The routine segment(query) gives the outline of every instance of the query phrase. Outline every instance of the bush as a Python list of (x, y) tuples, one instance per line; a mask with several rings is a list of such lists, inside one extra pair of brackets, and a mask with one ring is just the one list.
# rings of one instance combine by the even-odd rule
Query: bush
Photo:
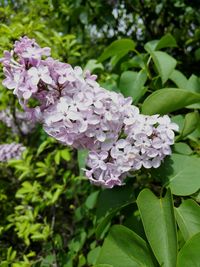
[[(199, 265), (200, 216), (199, 199), (200, 179), (199, 166), (200, 130), (199, 123), (200, 91), (198, 72), (198, 6), (176, 1), (172, 3), (151, 3), (147, 1), (127, 1), (118, 5), (115, 1), (85, 1), (56, 1), (48, 2), (41, 0), (35, 5), (35, 1), (1, 1), (0, 51), (9, 50), (13, 47), (13, 42), (21, 36), (34, 37), (41, 46), (51, 46), (53, 58), (75, 65), (79, 65), (99, 75), (98, 82), (109, 91), (121, 93), (126, 97), (131, 96), (134, 104), (138, 106), (144, 115), (169, 114), (171, 120), (179, 126), (172, 149), (172, 154), (165, 159), (159, 168), (145, 169), (129, 173), (123, 186), (116, 186), (111, 189), (103, 189), (90, 184), (83, 171), (88, 153), (83, 149), (76, 150), (57, 141), (45, 133), (41, 125), (34, 124), (23, 117), (23, 111), (12, 91), (0, 86), (0, 124), (1, 144), (22, 143), (26, 148), (20, 159), (12, 159), (6, 162), (1, 162), (0, 195), (1, 210), (0, 225), (0, 266), (69, 266), (111, 266), (115, 267), (148, 266), (195, 266)], [(120, 30), (120, 23), (126, 15), (125, 32)], [(135, 28), (128, 34), (128, 30), (133, 23)], [(187, 27), (180, 29), (187, 21)], [(173, 16), (178, 10), (178, 17)], [(3, 71), (0, 78), (4, 79)], [(114, 14), (110, 15), (114, 7)]]

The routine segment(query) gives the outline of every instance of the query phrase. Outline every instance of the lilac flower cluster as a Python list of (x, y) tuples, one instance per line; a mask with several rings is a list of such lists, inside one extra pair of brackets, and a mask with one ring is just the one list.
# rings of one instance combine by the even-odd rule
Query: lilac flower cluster
[[(97, 77), (88, 71), (84, 71), (79, 67), (72, 68), (69, 64), (62, 63), (50, 57), (50, 48), (41, 48), (34, 40), (24, 37), (15, 43), (14, 50), (10, 52), (6, 51), (2, 60), (6, 79), (2, 82), (8, 89), (12, 89), (29, 118), (35, 121), (40, 121), (43, 125), (44, 129), (48, 134), (64, 144), (72, 146), (79, 149), (84, 148), (89, 150), (87, 162), (86, 176), (95, 184), (110, 188), (116, 185), (121, 185), (128, 172), (138, 170), (142, 168), (158, 167), (165, 156), (171, 153), (170, 147), (174, 142), (174, 130), (177, 130), (177, 125), (171, 122), (168, 116), (159, 117), (159, 115), (149, 116), (145, 116), (139, 113), (139, 109), (131, 104), (131, 98), (125, 98), (120, 94), (108, 91), (103, 88), (95, 81)], [(31, 108), (29, 104), (30, 100), (37, 101), (38, 105)]]
[(150, 116), (146, 116), (136, 113), (132, 119), (124, 120), (123, 131), (124, 138), (120, 138), (111, 144), (105, 145), (98, 151), (91, 151), (89, 154), (87, 164), (90, 168), (86, 173), (87, 177), (95, 184), (110, 188), (111, 188), (115, 185), (122, 185), (124, 178), (126, 178), (128, 173), (132, 171), (137, 171), (143, 167), (148, 169), (153, 167), (154, 168), (159, 167), (165, 156), (171, 154), (171, 150), (170, 146), (174, 143), (174, 131), (179, 130), (176, 124), (172, 123), (167, 115), (161, 117), (158, 115)]
[(6, 162), (10, 160), (11, 159), (20, 159), (23, 152), (26, 148), (21, 144), (13, 143), (9, 144), (4, 144), (0, 145), (0, 162)]
[(34, 127), (35, 127), (35, 123), (32, 122), (27, 120), (26, 114), (24, 112), (20, 111), (17, 109), (16, 108), (14, 116), (9, 108), (8, 109), (2, 110), (0, 112), (0, 121), (4, 123), (8, 128), (11, 128), (13, 134), (19, 134), (19, 129), (25, 135), (33, 131)]

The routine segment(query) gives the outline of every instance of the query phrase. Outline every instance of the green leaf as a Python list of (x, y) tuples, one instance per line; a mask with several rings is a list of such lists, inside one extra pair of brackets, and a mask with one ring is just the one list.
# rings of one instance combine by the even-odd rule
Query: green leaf
[(147, 75), (145, 70), (141, 70), (140, 72), (127, 71), (123, 72), (120, 78), (119, 84), (119, 88), (122, 94), (127, 97), (130, 96), (133, 98), (134, 103), (136, 103), (146, 91), (147, 90), (144, 86), (145, 83), (147, 79)]
[(113, 265), (107, 264), (98, 264), (94, 266), (92, 267), (115, 267)]
[(170, 191), (168, 190), (164, 198), (159, 199), (148, 189), (144, 189), (139, 195), (137, 201), (138, 206), (141, 216), (147, 238), (156, 257), (160, 265), (164, 267), (172, 267), (176, 266), (177, 252), (177, 236), (173, 205), (172, 198)]
[(195, 111), (195, 112), (190, 113), (186, 114), (184, 122), (183, 128), (180, 134), (180, 137), (184, 138), (185, 137), (191, 133), (195, 130), (199, 123), (199, 113)]
[(188, 81), (186, 77), (179, 71), (178, 70), (174, 70), (171, 74), (169, 78), (171, 80), (177, 85), (177, 87), (181, 88), (185, 88), (185, 85), (186, 87)]
[(84, 70), (89, 70), (90, 72), (94, 72), (93, 71), (98, 69), (103, 70), (104, 70), (104, 68), (102, 64), (97, 62), (97, 61), (96, 59), (93, 59), (89, 60), (85, 66)]
[(60, 164), (61, 152), (59, 149), (58, 152), (57, 150), (54, 158), (56, 164), (59, 165)]
[(175, 59), (166, 53), (165, 52), (157, 51), (153, 51), (149, 54), (151, 55), (154, 62), (157, 70), (161, 78), (163, 84), (167, 81), (174, 70), (176, 66), (177, 63)]
[(95, 233), (97, 239), (99, 239), (103, 238), (105, 234), (109, 228), (111, 224), (111, 221), (114, 216), (120, 208), (119, 209), (109, 213), (109, 214), (101, 219), (96, 228)]
[(141, 53), (141, 54), (135, 56), (128, 60), (124, 62), (122, 62), (121, 67), (122, 71), (125, 71), (131, 68), (137, 68), (141, 69), (145, 67), (145, 58), (146, 54)]
[[(127, 184), (126, 186), (120, 187), (115, 187), (111, 189), (106, 189), (100, 192), (97, 203), (96, 215), (98, 219), (105, 216), (107, 214), (119, 209), (119, 208), (123, 206), (134, 202), (135, 201), (135, 197), (134, 190), (131, 186)], [(101, 204), (104, 203), (103, 205)]]
[(193, 153), (192, 148), (191, 150), (190, 146), (183, 142), (178, 142), (180, 143), (175, 143), (174, 146), (174, 151), (179, 154), (190, 155)]
[(196, 61), (199, 61), (200, 59), (200, 48), (199, 48), (195, 50), (195, 57)]
[(129, 229), (121, 225), (116, 225), (111, 228), (108, 236), (105, 240), (103, 245), (99, 256), (97, 260), (97, 264), (110, 264), (116, 267), (142, 267), (140, 266), (148, 267), (152, 267), (156, 266), (154, 262), (152, 254), (146, 242), (139, 236)]
[(178, 267), (199, 267), (200, 265), (200, 255), (199, 251), (200, 237), (200, 233), (197, 234), (192, 237), (192, 238), (187, 241), (180, 251), (178, 255), (177, 266)]
[(153, 178), (158, 179), (166, 186), (170, 188), (173, 194), (183, 196), (191, 195), (200, 189), (200, 158), (195, 157), (193, 156), (189, 156), (176, 154), (172, 154), (171, 157), (166, 158), (163, 164), (157, 169), (151, 170), (152, 176)]
[[(131, 186), (127, 184), (126, 186), (120, 187), (116, 187), (112, 189), (107, 189), (103, 191), (100, 192), (97, 203), (96, 213), (97, 221), (98, 225), (95, 232), (97, 238), (100, 238), (105, 231), (109, 228), (111, 220), (119, 210), (130, 204), (135, 202), (135, 197), (134, 190)], [(104, 205), (101, 204), (104, 203)]]
[(200, 145), (200, 137), (199, 139), (200, 135), (200, 123), (197, 127), (197, 129), (188, 136), (189, 139), (193, 141), (199, 145)]
[(61, 156), (64, 160), (69, 161), (71, 160), (71, 155), (69, 149), (65, 148), (67, 149), (60, 150)]
[(80, 21), (84, 24), (88, 24), (88, 14), (86, 8), (80, 13), (79, 17)]
[(168, 33), (162, 37), (159, 41), (156, 46), (156, 50), (159, 50), (163, 48), (173, 47), (177, 47), (177, 44), (175, 38), (169, 33)]
[[(187, 82), (184, 88), (186, 88), (187, 91), (195, 92), (196, 93), (200, 93), (200, 81), (199, 77), (198, 77), (195, 75), (191, 75), (191, 76)], [(196, 104), (189, 105), (188, 108), (196, 109), (200, 109), (200, 103), (194, 103)]]
[(48, 148), (54, 143), (55, 143), (55, 140), (52, 138), (47, 138), (47, 140), (46, 140), (43, 142), (42, 142), (37, 151), (37, 156), (41, 154), (44, 150)]
[(199, 77), (198, 77), (195, 75), (190, 75), (192, 76), (188, 79), (187, 83), (186, 83), (184, 88), (188, 90), (189, 91), (193, 92), (200, 93), (200, 81)]
[(121, 57), (125, 55), (130, 51), (133, 51), (135, 47), (135, 43), (132, 40), (128, 39), (119, 39), (110, 44), (104, 51), (99, 58), (98, 61), (101, 62), (111, 57), (116, 56), (119, 54), (121, 55)]
[(86, 159), (88, 155), (88, 150), (84, 149), (80, 149), (82, 150), (78, 150), (78, 158), (79, 174), (81, 176), (83, 176), (84, 173), (83, 168), (85, 168), (86, 163)]
[(87, 256), (87, 261), (89, 265), (95, 264), (101, 250), (101, 247), (99, 246), (97, 247), (96, 247), (90, 251), (89, 252)]
[(177, 123), (179, 127), (178, 132), (181, 132), (183, 128), (184, 122), (184, 116), (182, 115), (176, 115), (171, 118), (172, 122), (176, 123), (176, 125)]
[(85, 206), (89, 209), (93, 209), (95, 207), (99, 193), (99, 191), (95, 191), (91, 193), (87, 198), (85, 202)]
[(187, 199), (189, 200), (184, 200), (182, 204), (177, 208), (175, 208), (176, 213), (176, 217), (178, 225), (181, 231), (183, 236), (186, 241), (194, 235), (200, 232), (200, 207), (196, 202), (191, 199)]
[(159, 41), (160, 40), (154, 40), (147, 42), (144, 47), (146, 51), (150, 54), (155, 50)]
[(110, 62), (112, 67), (113, 67), (118, 63), (121, 58), (125, 56), (128, 52), (124, 51), (119, 52), (117, 55), (116, 55), (112, 57)]
[(157, 113), (161, 114), (165, 114), (182, 108), (188, 105), (195, 103), (200, 102), (200, 94), (198, 94), (181, 89), (169, 88), (165, 88), (167, 89), (162, 89), (158, 90), (145, 99), (142, 106), (142, 113), (150, 115), (157, 114)]

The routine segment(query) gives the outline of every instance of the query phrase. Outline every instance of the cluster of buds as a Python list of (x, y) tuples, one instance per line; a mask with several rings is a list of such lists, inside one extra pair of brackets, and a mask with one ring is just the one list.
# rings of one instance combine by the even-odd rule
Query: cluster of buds
[[(15, 43), (14, 48), (11, 52), (6, 51), (1, 61), (4, 66), (4, 73), (6, 78), (3, 82), (3, 86), (13, 90), (26, 114), (32, 120), (41, 122), (44, 129), (48, 134), (64, 144), (72, 146), (78, 149), (83, 148), (89, 150), (87, 164), (86, 175), (92, 183), (106, 187), (111, 188), (115, 185), (121, 185), (128, 172), (138, 170), (142, 168), (159, 167), (163, 158), (171, 153), (170, 147), (174, 142), (174, 130), (178, 130), (177, 125), (171, 122), (168, 116), (146, 116), (139, 113), (139, 109), (132, 105), (132, 98), (125, 98), (119, 93), (108, 91), (100, 86), (96, 81), (96, 75), (91, 75), (89, 71), (84, 71), (79, 67), (72, 68), (71, 65), (57, 61), (50, 57), (50, 48), (42, 48), (32, 39), (24, 37)], [(35, 103), (35, 107), (30, 107), (30, 103)]]
[(10, 160), (11, 159), (20, 159), (24, 150), (26, 149), (22, 144), (12, 143), (10, 144), (4, 144), (0, 145), (0, 162), (6, 162)]

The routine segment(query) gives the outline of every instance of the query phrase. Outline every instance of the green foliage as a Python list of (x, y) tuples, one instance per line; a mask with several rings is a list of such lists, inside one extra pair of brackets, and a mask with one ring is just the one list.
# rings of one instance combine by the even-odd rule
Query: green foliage
[[(144, 226), (145, 231), (147, 238), (156, 257), (160, 265), (160, 266), (164, 266), (171, 267), (176, 265), (177, 251), (177, 238), (174, 213), (172, 198), (170, 191), (167, 192), (165, 198), (157, 199), (151, 191), (145, 188), (139, 195), (137, 201), (138, 206), (140, 213)], [(154, 227), (158, 225), (160, 227)]]
[(194, 235), (199, 232), (200, 232), (200, 219), (199, 221), (200, 215), (200, 208), (198, 204), (193, 200), (192, 199), (188, 199), (188, 200), (183, 201), (181, 205), (177, 208), (175, 208), (177, 223), (178, 221), (178, 225), (183, 236), (186, 241)]
[(125, 266), (129, 267), (146, 266), (151, 267), (155, 266), (152, 259), (150, 250), (148, 246), (145, 241), (132, 231), (125, 227), (120, 225), (114, 225), (111, 229), (103, 245), (102, 249), (98, 258), (97, 263), (107, 263), (117, 267), (121, 267)]
[[(21, 1), (0, 1), (0, 53), (11, 48), (14, 41), (24, 34), (34, 38), (43, 46), (51, 46), (53, 57), (75, 65), (79, 65), (99, 75), (99, 83), (107, 89), (122, 93), (126, 97), (130, 96), (144, 114), (169, 114), (172, 120), (180, 126), (172, 153), (158, 169), (140, 171), (136, 173), (130, 173), (126, 180), (126, 185), (108, 190), (100, 189), (89, 184), (85, 179), (83, 170), (88, 151), (84, 150), (75, 151), (58, 143), (46, 135), (39, 126), (29, 135), (13, 134), (11, 130), (0, 122), (1, 143), (14, 141), (23, 143), (27, 148), (21, 160), (12, 160), (7, 163), (0, 163), (0, 204), (1, 208), (0, 225), (0, 266), (5, 267), (48, 267), (52, 266), (75, 267), (93, 266), (98, 267), (159, 266), (173, 267), (199, 266), (200, 216), (200, 157), (200, 126), (199, 119), (200, 97), (199, 58), (200, 33), (199, 4), (186, 1), (138, 1), (107, 1), (74, 1), (70, 0), (52, 1), (41, 0), (37, 1), (25, 0)], [(0, 110), (10, 107), (13, 116), (18, 105), (11, 91), (6, 90), (0, 85)], [(120, 31), (120, 22), (124, 18), (126, 29)], [(117, 16), (111, 14), (115, 8), (119, 11)], [(3, 77), (2, 71), (0, 75), (2, 81)]]

